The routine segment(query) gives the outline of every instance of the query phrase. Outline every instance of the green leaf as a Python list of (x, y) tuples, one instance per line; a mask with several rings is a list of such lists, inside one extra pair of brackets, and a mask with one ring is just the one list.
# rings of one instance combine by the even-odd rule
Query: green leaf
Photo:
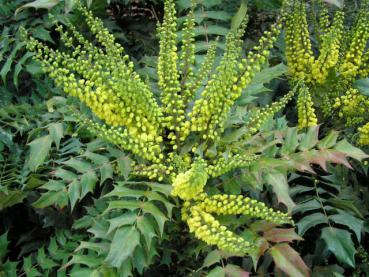
[(95, 172), (93, 171), (88, 171), (81, 176), (81, 182), (80, 180), (81, 186), (81, 198), (83, 198), (87, 193), (92, 192), (93, 192), (94, 189), (98, 180), (98, 179)]
[(59, 0), (35, 0), (35, 1), (28, 3), (18, 8), (15, 12), (15, 16), (20, 12), (25, 9), (27, 8), (44, 9), (49, 9), (49, 10), (59, 3), (61, 1)]
[[(93, 268), (102, 263), (102, 258), (91, 255), (75, 254), (72, 258), (63, 268), (69, 267), (70, 265), (75, 264), (81, 264), (85, 265), (90, 268)], [(79, 276), (89, 276), (87, 275), (86, 275), (86, 271), (85, 271), (80, 275), (76, 275)], [(75, 276), (73, 273), (73, 277)]]
[(332, 147), (336, 144), (339, 132), (334, 131), (333, 130), (319, 142), (317, 146), (320, 149), (327, 149)]
[(72, 172), (59, 167), (59, 168), (55, 169), (57, 170), (53, 172), (53, 175), (62, 179), (67, 182), (71, 182), (78, 178), (78, 176), (74, 173)]
[(336, 257), (339, 261), (351, 267), (355, 267), (355, 252), (356, 254), (355, 246), (351, 238), (350, 232), (340, 229), (329, 227), (325, 227), (327, 228), (322, 229), (322, 233), (321, 237), (325, 242), (328, 248)]
[(144, 237), (146, 244), (148, 250), (150, 250), (152, 239), (153, 238), (157, 236), (155, 232), (154, 225), (148, 217), (144, 216), (141, 216), (137, 218), (137, 226), (141, 233)]
[(237, 30), (240, 26), (242, 22), (247, 15), (247, 2), (246, 0), (242, 0), (241, 3), (241, 4), (237, 12), (233, 17), (231, 21), (231, 29), (233, 30)]
[(5, 193), (6, 192), (0, 192), (0, 211), (1, 211), (6, 208), (10, 207), (14, 205), (22, 202), (23, 200), (27, 195), (27, 194), (20, 190), (9, 190)]
[(68, 202), (68, 199), (66, 194), (65, 191), (57, 191), (59, 192), (52, 191), (48, 191), (50, 192), (43, 193), (39, 199), (32, 204), (35, 208), (43, 208), (56, 204), (61, 208), (66, 206)]
[(53, 43), (55, 43), (49, 34), (51, 33), (42, 26), (37, 26), (37, 27), (32, 29), (31, 31), (32, 35), (33, 36), (41, 40), (46, 41)]
[(37, 252), (37, 263), (41, 265), (43, 269), (51, 269), (57, 266), (57, 265), (53, 260), (46, 256), (46, 254), (44, 248), (40, 248)]
[(315, 147), (319, 141), (318, 139), (319, 131), (319, 126), (311, 126), (313, 127), (309, 127), (307, 131), (303, 136), (299, 144), (299, 148), (302, 152), (303, 151), (309, 150)]
[(202, 268), (208, 267), (214, 264), (219, 262), (222, 258), (220, 254), (219, 250), (214, 250), (209, 253), (208, 254), (204, 260), (204, 262), (202, 266)]
[(317, 209), (321, 209), (321, 205), (319, 201), (315, 199), (311, 199), (311, 200), (305, 202), (299, 203), (295, 206), (293, 210), (293, 214), (298, 213), (304, 213), (308, 211), (316, 210)]
[(270, 82), (274, 79), (279, 77), (286, 73), (288, 68), (285, 64), (281, 63), (274, 66), (263, 68), (260, 72), (256, 73), (250, 85), (257, 84), (265, 84)]
[(25, 272), (27, 277), (38, 277), (43, 275), (36, 269), (32, 263), (32, 259), (31, 256), (27, 256), (29, 257), (23, 258), (23, 266), (24, 272)]
[(7, 253), (7, 250), (9, 242), (7, 238), (7, 232), (6, 232), (0, 236), (0, 262), (4, 259)]
[(225, 277), (226, 275), (225, 269), (222, 267), (218, 266), (216, 267), (209, 272), (206, 276), (209, 277)]
[(328, 220), (324, 214), (322, 213), (316, 213), (308, 215), (305, 216), (296, 224), (298, 228), (298, 231), (299, 235), (303, 236), (307, 230), (308, 231), (311, 228), (319, 224), (328, 224)]
[(338, 224), (344, 225), (351, 229), (355, 233), (358, 240), (359, 242), (361, 239), (361, 232), (364, 226), (364, 224), (363, 220), (357, 218), (343, 211), (340, 211), (339, 214), (332, 215), (328, 218), (334, 222)]
[(55, 144), (57, 148), (58, 150), (59, 148), (61, 139), (62, 139), (64, 135), (64, 131), (63, 124), (61, 123), (52, 123), (48, 125), (49, 134), (51, 138)]
[(11, 68), (11, 66), (13, 62), (18, 51), (25, 46), (25, 43), (17, 43), (17, 45), (15, 46), (10, 54), (7, 59), (5, 63), (2, 67), (0, 73), (0, 75), (2, 79), (4, 84), (6, 84), (6, 78)]
[(114, 201), (109, 201), (109, 205), (107, 209), (105, 211), (106, 213), (112, 210), (117, 209), (127, 209), (132, 211), (136, 209), (140, 208), (140, 202), (135, 200), (130, 201), (128, 200), (118, 200)]
[(339, 142), (338, 142), (334, 149), (342, 152), (348, 156), (360, 161), (364, 159), (369, 157), (367, 154), (366, 154), (360, 149), (354, 146), (347, 142), (347, 140), (343, 140)]
[(28, 168), (32, 171), (36, 171), (36, 170), (45, 160), (50, 150), (52, 141), (51, 136), (47, 135), (34, 140), (30, 143), (29, 142), (30, 149), (29, 160), (28, 158), (27, 164)]
[(70, 201), (71, 209), (72, 210), (73, 210), (75, 205), (77, 202), (81, 197), (81, 184), (77, 179), (72, 182), (71, 183), (68, 187), (68, 196)]
[(298, 146), (299, 145), (297, 133), (297, 128), (295, 127), (293, 128), (289, 128), (287, 129), (287, 133), (285, 138), (281, 149), (280, 152), (282, 156), (290, 154), (294, 152)]
[(117, 160), (118, 168), (118, 169), (123, 176), (125, 180), (127, 180), (131, 171), (131, 166), (132, 162), (129, 156), (122, 156)]
[(159, 208), (152, 203), (150, 202), (146, 202), (142, 205), (142, 209), (144, 213), (148, 213), (153, 215), (158, 225), (161, 237), (163, 235), (164, 227), (165, 222), (167, 221), (167, 217), (161, 212)]
[(111, 164), (109, 163), (102, 165), (99, 170), (100, 170), (100, 185), (104, 183), (107, 179), (112, 179), (113, 177), (113, 169)]
[(345, 210), (349, 210), (356, 214), (358, 217), (363, 219), (364, 217), (363, 215), (358, 209), (353, 201), (349, 200), (340, 199), (336, 198), (330, 198), (329, 200), (328, 198), (328, 203), (329, 203), (338, 208)]
[(354, 87), (360, 91), (360, 93), (366, 96), (369, 96), (369, 77), (367, 78), (361, 79), (354, 82), (353, 87)]
[(126, 259), (132, 256), (135, 249), (140, 242), (140, 237), (139, 233), (136, 228), (132, 227), (124, 227), (117, 230), (112, 240), (110, 249), (108, 255), (105, 260), (107, 262), (114, 267), (119, 268), (123, 263)]
[(72, 158), (62, 163), (76, 170), (81, 173), (85, 173), (87, 171), (91, 171), (92, 169), (92, 168), (91, 164), (85, 161), (74, 159), (76, 158)]
[(272, 247), (269, 252), (273, 259), (277, 267), (278, 268), (290, 276), (297, 277), (302, 277), (309, 276), (309, 270), (308, 268), (298, 253), (286, 243), (281, 243), (283, 244), (278, 244)]
[(292, 210), (295, 205), (289, 194), (289, 186), (285, 174), (277, 172), (270, 172), (265, 175), (265, 178), (266, 182), (272, 186), (273, 190), (276, 194), (278, 199), (278, 202), (280, 202), (284, 203), (287, 207), (289, 211), (293, 211)]
[(125, 213), (118, 217), (113, 218), (108, 220), (109, 224), (109, 229), (107, 233), (109, 234), (110, 233), (116, 229), (122, 226), (127, 225), (132, 225), (136, 222), (137, 218), (137, 214), (130, 212), (126, 213)]

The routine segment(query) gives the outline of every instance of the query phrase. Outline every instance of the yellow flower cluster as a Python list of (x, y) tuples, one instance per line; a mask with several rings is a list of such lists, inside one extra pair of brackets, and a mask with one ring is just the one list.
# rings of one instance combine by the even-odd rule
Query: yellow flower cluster
[[(369, 37), (369, 8), (363, 4), (360, 9), (354, 25), (343, 32), (344, 20), (344, 11), (336, 11), (332, 23), (330, 24), (328, 9), (326, 4), (319, 0), (319, 25), (316, 31), (319, 48), (319, 55), (316, 59), (311, 50), (310, 35), (308, 31), (306, 8), (305, 1), (301, 1), (294, 1), (286, 15), (286, 56), (292, 83), (303, 82), (306, 87), (299, 95), (298, 103), (299, 123), (299, 128), (316, 125), (317, 121), (313, 106), (320, 108), (324, 117), (335, 115), (333, 108), (337, 109), (339, 116), (349, 125), (354, 125), (364, 120), (359, 114), (364, 104), (359, 104), (359, 99), (364, 100), (362, 96), (358, 97), (358, 95), (349, 90), (357, 77), (366, 78), (369, 73), (369, 68), (366, 64), (369, 60), (369, 54), (364, 53)], [(345, 98), (347, 102), (344, 106)]]
[(191, 169), (183, 173), (179, 173), (175, 178), (172, 185), (173, 187), (171, 194), (180, 198), (184, 200), (189, 200), (193, 199), (197, 196), (202, 193), (207, 181), (208, 177), (206, 170), (206, 162), (201, 159), (197, 159), (192, 165)]
[(194, 41), (195, 43), (194, 34), (195, 36), (194, 29), (195, 24), (194, 11), (195, 1), (191, 0), (191, 10), (187, 15), (183, 25), (184, 25), (182, 29), (183, 33), (182, 43), (182, 47), (181, 49), (182, 53), (180, 61), (181, 61), (179, 66), (180, 70), (181, 80), (181, 85), (182, 89), (187, 82), (187, 78), (193, 77), (193, 66), (195, 62), (195, 48)]
[(257, 200), (242, 196), (243, 195), (215, 195), (206, 198), (200, 203), (198, 205), (202, 210), (208, 213), (214, 213), (218, 215), (246, 215), (253, 218), (257, 218), (265, 220), (265, 221), (277, 224), (284, 224), (286, 223), (293, 224), (291, 217), (286, 214), (279, 211), (275, 212), (273, 209), (269, 208), (262, 202), (258, 202)]
[(299, 89), (297, 105), (298, 113), (298, 126), (300, 129), (317, 125), (317, 118), (315, 114), (314, 104), (311, 97), (310, 92), (307, 86), (303, 85), (301, 85)]
[(276, 224), (294, 224), (291, 218), (286, 214), (280, 212), (276, 212), (272, 209), (268, 208), (265, 204), (241, 195), (219, 195), (207, 196), (203, 194), (198, 198), (202, 201), (196, 201), (193, 205), (188, 201), (185, 202), (182, 210), (182, 218), (187, 221), (190, 231), (198, 238), (210, 245), (215, 245), (222, 250), (234, 253), (243, 254), (249, 254), (257, 249), (258, 244), (258, 240), (248, 241), (232, 232), (228, 230), (226, 226), (221, 225), (217, 219), (211, 214), (222, 215), (245, 215), (254, 218), (258, 218)]
[[(109, 37), (104, 35), (108, 31), (91, 19), (92, 15), (80, 6), (81, 11), (86, 13), (87, 23), (99, 39), (102, 45), (107, 45), (105, 51), (94, 47), (72, 29), (72, 33), (78, 41), (83, 43), (76, 47), (71, 54), (55, 51), (33, 38), (29, 39), (27, 44), (28, 50), (37, 52), (35, 59), (39, 60), (43, 68), (54, 80), (57, 86), (61, 86), (66, 93), (78, 98), (89, 107), (101, 119), (111, 126), (124, 126), (130, 137), (135, 139), (139, 144), (155, 144), (159, 146), (163, 139), (160, 134), (162, 113), (148, 87), (134, 71), (133, 63), (128, 61), (128, 56), (116, 56), (124, 50), (109, 50), (108, 46), (112, 47)], [(152, 160), (158, 160), (154, 152), (142, 154)], [(57, 29), (62, 33), (62, 37), (67, 43), (71, 43), (60, 27)]]
[(245, 133), (241, 138), (243, 140), (250, 138), (253, 134), (257, 133), (265, 122), (278, 112), (284, 108), (287, 104), (293, 97), (295, 93), (295, 89), (293, 89), (285, 95), (278, 101), (272, 103), (270, 106), (268, 105), (260, 109), (256, 110), (250, 118), (247, 123), (248, 130)]
[[(182, 215), (197, 238), (230, 252), (246, 254), (256, 249), (257, 241), (249, 242), (228, 230), (215, 219), (212, 214), (242, 214), (280, 224), (292, 222), (286, 215), (269, 209), (263, 204), (242, 196), (224, 195), (209, 196), (203, 192), (207, 181), (210, 176), (216, 177), (236, 168), (248, 166), (257, 159), (257, 155), (243, 155), (239, 153), (222, 153), (225, 149), (219, 148), (219, 154), (210, 157), (210, 146), (217, 142), (224, 130), (224, 123), (234, 103), (265, 62), (282, 27), (280, 19), (261, 38), (258, 45), (245, 58), (241, 60), (243, 37), (247, 20), (243, 21), (238, 29), (231, 31), (227, 37), (225, 52), (215, 73), (210, 76), (216, 53), (216, 44), (211, 44), (206, 57), (196, 74), (194, 70), (195, 60), (194, 31), (195, 22), (193, 8), (184, 22), (180, 61), (177, 53), (175, 4), (173, 0), (164, 0), (164, 21), (158, 28), (160, 41), (160, 52), (158, 60), (158, 85), (161, 90), (160, 107), (149, 86), (134, 70), (134, 66), (120, 45), (115, 42), (114, 38), (97, 18), (77, 1), (76, 7), (82, 12), (91, 31), (97, 39), (96, 44), (89, 41), (79, 33), (73, 25), (66, 23), (67, 31), (57, 24), (57, 29), (65, 45), (72, 50), (68, 52), (61, 52), (50, 48), (33, 38), (28, 39), (27, 46), (29, 50), (35, 52), (35, 57), (58, 86), (62, 87), (67, 94), (77, 98), (92, 110), (94, 114), (105, 123), (96, 122), (80, 118), (81, 123), (99, 136), (131, 152), (134, 160), (141, 162), (132, 164), (132, 174), (152, 179), (171, 181), (173, 186), (171, 194), (184, 201)], [(283, 107), (293, 96), (293, 91), (271, 106), (259, 110), (247, 126), (253, 135), (267, 119)], [(196, 95), (206, 78), (208, 80), (201, 95)], [(208, 162), (201, 158), (198, 152), (205, 151), (205, 157), (214, 161)], [(187, 108), (192, 111), (185, 115)], [(191, 106), (194, 97), (198, 97)]]
[(359, 141), (358, 139), (359, 144), (364, 145), (369, 145), (369, 122), (363, 126), (359, 128), (358, 127), (359, 137)]
[(217, 140), (223, 131), (224, 122), (232, 105), (236, 99), (240, 96), (242, 91), (250, 82), (255, 73), (259, 71), (261, 66), (269, 55), (269, 51), (276, 39), (276, 36), (279, 32), (281, 25), (282, 24), (278, 23), (272, 26), (271, 31), (266, 31), (263, 36), (259, 41), (259, 45), (254, 48), (254, 52), (250, 52), (247, 59), (242, 59), (240, 64), (238, 60), (240, 55), (240, 44), (239, 39), (244, 33), (242, 24), (239, 30), (231, 32), (227, 39), (227, 50), (220, 63), (216, 71), (202, 93), (201, 98), (195, 101), (193, 109), (189, 114), (191, 120), (184, 128), (183, 136), (184, 138), (188, 135), (190, 131), (199, 132), (203, 139)]
[(368, 76), (369, 76), (369, 50), (367, 50), (365, 54), (363, 55), (362, 62), (358, 73), (360, 77), (360, 78), (364, 78)]
[(367, 114), (369, 107), (369, 97), (362, 95), (356, 88), (351, 88), (342, 96), (335, 99), (335, 102), (333, 107), (339, 110), (339, 117), (344, 119), (345, 123), (347, 127), (354, 127), (359, 125), (363, 123), (367, 120), (369, 120), (369, 115)]
[[(161, 99), (164, 110), (165, 118), (164, 126), (171, 131), (169, 138), (172, 144), (176, 144), (176, 138), (177, 140), (176, 132), (178, 132), (180, 123), (185, 120), (185, 108), (183, 99), (181, 93), (180, 95), (181, 88), (177, 66), (178, 56), (177, 51), (176, 40), (177, 36), (176, 31), (177, 30), (175, 5), (173, 1), (164, 1), (164, 19), (158, 30), (158, 34), (160, 41), (160, 50), (158, 60), (158, 84), (161, 91)], [(191, 26), (186, 26), (189, 31)], [(186, 45), (187, 48), (191, 46)]]
[[(107, 126), (107, 125), (101, 123), (95, 122), (92, 120), (83, 118), (79, 118), (79, 122), (87, 128), (91, 132), (100, 137), (133, 153), (155, 163), (161, 163), (164, 157), (164, 156), (161, 152), (160, 146), (155, 143), (151, 142), (142, 142), (139, 137), (134, 136), (130, 136), (126, 128), (120, 127)], [(154, 172), (150, 174), (156, 174)]]
[(223, 175), (225, 173), (235, 169), (249, 166), (249, 165), (260, 157), (256, 155), (245, 156), (240, 154), (235, 154), (229, 153), (227, 159), (223, 156), (222, 156), (218, 158), (211, 164), (207, 166), (207, 171), (209, 175), (209, 176), (216, 177)]
[(341, 65), (339, 70), (344, 77), (348, 79), (354, 79), (358, 74), (363, 61), (363, 57), (364, 51), (368, 42), (369, 36), (369, 10), (361, 10), (356, 24), (351, 42), (348, 49), (345, 54), (344, 60)]
[(307, 82), (312, 82), (311, 70), (311, 66), (314, 62), (314, 58), (311, 45), (306, 15), (306, 8), (303, 2), (295, 5), (298, 7), (294, 7), (292, 11), (286, 15), (286, 31), (285, 35), (286, 47), (285, 53), (288, 64), (288, 71), (292, 79), (296, 81), (303, 80)]
[(317, 83), (322, 84), (325, 82), (331, 69), (336, 65), (339, 59), (340, 43), (342, 39), (343, 29), (343, 25), (344, 13), (338, 10), (335, 14), (334, 20), (331, 27), (327, 29), (327, 33), (323, 34), (321, 37), (321, 44), (319, 57), (315, 60), (311, 66), (311, 73), (313, 78)]
[(212, 43), (209, 47), (204, 60), (199, 70), (188, 79), (184, 86), (184, 96), (185, 102), (186, 104), (194, 98), (197, 91), (202, 85), (202, 83), (208, 76), (213, 66), (217, 47), (217, 43)]
[(134, 165), (132, 169), (132, 175), (144, 177), (146, 177), (150, 179), (155, 179), (159, 181), (163, 181), (165, 177), (169, 176), (173, 173), (171, 168), (168, 167), (164, 164), (155, 163), (150, 165), (146, 165), (142, 164)]
[(191, 215), (187, 222), (190, 230), (197, 238), (204, 241), (209, 245), (215, 245), (219, 248), (223, 250), (231, 253), (242, 254), (248, 254), (254, 251), (257, 245), (257, 243), (253, 241), (251, 242), (247, 241), (241, 237), (232, 232), (228, 230), (226, 226), (221, 225), (219, 221), (215, 219), (212, 215), (202, 210), (197, 206), (193, 206), (190, 213)]

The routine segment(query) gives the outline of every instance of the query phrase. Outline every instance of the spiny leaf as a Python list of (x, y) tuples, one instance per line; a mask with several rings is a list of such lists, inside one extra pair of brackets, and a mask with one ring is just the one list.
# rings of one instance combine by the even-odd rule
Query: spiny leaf
[(277, 172), (269, 172), (271, 173), (266, 173), (265, 178), (266, 181), (272, 186), (273, 190), (276, 194), (279, 202), (280, 202), (284, 203), (287, 207), (289, 211), (293, 211), (292, 210), (295, 205), (289, 194), (289, 187), (285, 174)]
[(355, 252), (356, 254), (355, 246), (351, 238), (351, 234), (348, 231), (331, 227), (327, 227), (322, 229), (322, 233), (321, 238), (325, 241), (328, 248), (337, 258), (341, 262), (352, 267), (355, 267)]
[(110, 249), (108, 255), (105, 260), (107, 262), (114, 267), (119, 268), (128, 257), (132, 256), (135, 249), (140, 243), (140, 237), (139, 233), (136, 228), (132, 227), (124, 227), (117, 230), (113, 238)]
[(60, 2), (60, 0), (36, 0), (19, 7), (15, 12), (15, 16), (20, 12), (25, 9), (27, 8), (44, 9), (50, 9), (52, 8)]
[(315, 213), (310, 215), (305, 216), (296, 224), (298, 228), (298, 233), (302, 236), (304, 235), (306, 231), (307, 231), (311, 228), (319, 224), (328, 224), (328, 220), (323, 213)]
[(44, 162), (50, 150), (52, 141), (51, 137), (48, 135), (36, 139), (29, 143), (30, 148), (30, 152), (28, 162), (27, 160), (27, 165), (31, 171), (36, 171), (39, 166)]
[(308, 268), (298, 253), (287, 244), (283, 242), (282, 244), (278, 244), (272, 247), (269, 252), (278, 268), (290, 276), (299, 277), (304, 277), (309, 276), (309, 270)]

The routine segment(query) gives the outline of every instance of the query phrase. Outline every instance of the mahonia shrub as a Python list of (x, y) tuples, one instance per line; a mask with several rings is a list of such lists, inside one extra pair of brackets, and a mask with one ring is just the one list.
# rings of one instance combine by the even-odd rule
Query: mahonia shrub
[[(269, 208), (266, 204), (241, 194), (225, 194), (212, 192), (207, 186), (211, 180), (238, 169), (243, 169), (250, 172), (250, 182), (270, 183), (276, 187), (278, 201), (285, 203), (290, 212), (294, 204), (288, 195), (287, 172), (295, 170), (312, 171), (310, 164), (325, 165), (326, 161), (347, 164), (347, 145), (329, 141), (320, 145), (316, 138), (297, 134), (297, 129), (292, 129), (285, 134), (268, 135), (261, 137), (256, 134), (295, 96), (298, 86), (270, 105), (260, 108), (255, 107), (250, 113), (235, 108), (235, 103), (265, 63), (282, 27), (283, 16), (261, 36), (258, 43), (245, 57), (242, 53), (242, 40), (247, 18), (227, 35), (225, 52), (214, 70), (216, 51), (215, 43), (210, 45), (206, 56), (200, 67), (196, 69), (194, 37), (195, 18), (191, 9), (183, 25), (181, 43), (177, 44), (177, 22), (175, 6), (173, 0), (164, 0), (164, 21), (158, 25), (160, 48), (157, 64), (159, 95), (154, 94), (149, 82), (143, 79), (135, 72), (133, 63), (103, 25), (102, 21), (77, 2), (76, 7), (86, 17), (86, 22), (96, 39), (96, 44), (83, 37), (71, 23), (66, 23), (66, 27), (55, 22), (57, 29), (68, 51), (54, 50), (23, 32), (29, 50), (35, 53), (34, 58), (41, 63), (44, 70), (66, 94), (78, 99), (88, 107), (95, 116), (91, 117), (74, 112), (82, 125), (98, 136), (131, 153), (131, 175), (140, 180), (151, 180), (151, 193), (131, 190), (127, 187), (117, 186), (102, 199), (96, 200), (96, 207), (89, 209), (90, 214), (75, 223), (75, 229), (88, 228), (95, 236), (95, 241), (81, 244), (78, 249), (96, 250), (99, 242), (111, 240), (111, 232), (129, 222), (145, 230), (148, 226), (140, 216), (131, 218), (129, 214), (122, 215), (123, 224), (114, 219), (108, 219), (102, 224), (91, 227), (93, 216), (99, 215), (100, 220), (118, 209), (136, 210), (152, 213), (160, 224), (160, 231), (162, 235), (165, 221), (156, 207), (150, 202), (129, 201), (125, 198), (145, 198), (164, 202), (169, 210), (172, 206), (159, 194), (166, 190), (155, 182), (171, 185), (171, 195), (181, 204), (181, 218), (187, 223), (190, 233), (207, 244), (234, 255), (251, 255), (257, 260), (269, 247), (268, 240), (257, 235), (261, 232), (267, 232), (279, 225), (294, 224), (289, 214)], [(105, 261), (122, 276), (128, 276), (132, 265), (140, 272), (129, 252), (139, 244), (140, 238), (135, 228), (123, 227), (116, 231), (113, 240), (132, 240), (129, 250), (110, 249)], [(263, 227), (253, 225), (253, 237), (241, 236), (239, 232), (231, 230), (218, 218), (232, 215), (266, 223)], [(150, 243), (156, 235), (148, 234), (145, 238), (151, 251), (146, 263), (151, 263), (156, 254)], [(300, 239), (290, 228), (289, 239), (282, 242)], [(311, 97), (306, 89), (301, 95), (310, 103)], [(274, 248), (275, 256), (288, 246), (284, 245), (280, 248)], [(68, 265), (78, 262), (83, 258), (74, 256)], [(276, 146), (282, 138), (286, 139), (285, 146)], [(108, 204), (99, 204), (110, 197), (115, 198)], [(144, 246), (136, 254), (142, 256)], [(101, 231), (109, 225), (109, 230), (105, 233)], [(277, 238), (271, 244), (282, 241)], [(306, 113), (306, 109), (301, 106), (301, 111)], [(298, 256), (299, 263), (305, 264)]]
[(322, 1), (318, 1), (318, 18), (314, 24), (315, 46), (312, 42), (305, 1), (292, 1), (286, 9), (286, 31), (285, 35), (286, 49), (286, 57), (288, 65), (288, 72), (292, 83), (301, 83), (301, 89), (298, 102), (299, 127), (302, 128), (318, 124), (317, 117), (321, 120), (329, 118), (342, 123), (346, 127), (358, 128), (359, 136), (358, 143), (363, 144), (369, 144), (367, 137), (367, 124), (369, 120), (368, 113), (364, 112), (368, 105), (369, 98), (361, 94), (355, 86), (355, 81), (369, 76), (369, 52), (367, 47), (369, 39), (369, 12), (368, 3), (363, 1), (360, 8), (356, 11), (356, 17), (351, 26), (345, 23), (345, 11), (336, 9), (331, 18), (327, 4)]

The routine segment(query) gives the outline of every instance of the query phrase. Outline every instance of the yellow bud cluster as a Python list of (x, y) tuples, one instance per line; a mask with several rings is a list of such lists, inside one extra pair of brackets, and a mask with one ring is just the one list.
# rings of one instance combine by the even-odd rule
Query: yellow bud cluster
[(185, 101), (186, 104), (194, 98), (195, 94), (197, 91), (201, 86), (203, 82), (208, 76), (213, 66), (217, 47), (217, 43), (212, 43), (209, 47), (207, 53), (203, 62), (201, 65), (200, 69), (194, 74), (188, 80), (185, 84), (184, 90), (184, 94), (183, 94)]
[(369, 145), (369, 122), (363, 126), (359, 128), (358, 127), (359, 137), (358, 143), (361, 145)]
[(216, 71), (202, 93), (201, 98), (195, 101), (193, 109), (189, 114), (191, 118), (190, 123), (183, 132), (182, 140), (189, 134), (189, 130), (195, 132), (200, 132), (200, 136), (204, 139), (217, 140), (224, 130), (224, 122), (229, 112), (235, 101), (241, 94), (243, 89), (251, 82), (252, 78), (256, 72), (260, 71), (262, 65), (266, 60), (272, 47), (281, 28), (281, 24), (279, 23), (272, 26), (271, 31), (266, 31), (259, 41), (259, 45), (254, 48), (255, 52), (248, 53), (248, 59), (243, 59), (240, 64), (238, 61), (239, 53), (239, 37), (241, 37), (244, 31), (234, 31), (228, 38), (227, 50), (220, 63)]
[(317, 125), (317, 118), (315, 114), (314, 104), (311, 97), (310, 92), (307, 86), (303, 85), (301, 85), (299, 89), (298, 96), (297, 106), (298, 112), (298, 126), (300, 129)]
[(306, 13), (306, 9), (305, 4), (301, 2), (301, 4), (293, 8), (292, 12), (286, 15), (286, 32), (285, 36), (286, 48), (285, 52), (288, 65), (288, 71), (292, 79), (296, 81), (301, 80), (308, 82), (312, 82), (311, 73), (311, 66), (314, 62), (314, 58), (312, 50), (308, 28)]
[(365, 78), (369, 76), (369, 50), (367, 50), (365, 54), (363, 56), (361, 65), (358, 73), (360, 77), (361, 78)]
[(194, 206), (190, 208), (190, 217), (187, 221), (190, 231), (199, 239), (205, 242), (210, 245), (215, 245), (222, 250), (233, 253), (242, 254), (246, 254), (255, 251), (257, 244), (255, 241), (250, 242), (246, 240), (232, 232), (228, 230), (226, 226), (221, 225), (212, 215), (202, 210), (198, 206)]
[(330, 70), (337, 64), (339, 57), (340, 42), (341, 42), (343, 30), (343, 23), (344, 15), (342, 11), (337, 11), (335, 15), (333, 23), (326, 33), (321, 36), (321, 44), (320, 51), (318, 59), (315, 60), (311, 66), (312, 74), (313, 79), (319, 84), (323, 84), (328, 76)]
[(154, 179), (157, 180), (161, 182), (162, 181), (173, 173), (170, 167), (165, 166), (167, 165), (161, 164), (156, 164), (146, 165), (140, 164), (138, 165), (134, 165), (132, 171), (132, 175), (146, 177), (152, 180)]
[(159, 145), (153, 142), (147, 142), (143, 143), (139, 137), (133, 136), (135, 137), (130, 136), (126, 128), (120, 127), (116, 127), (108, 126), (104, 124), (95, 122), (91, 120), (80, 117), (79, 120), (89, 131), (100, 137), (133, 153), (146, 159), (146, 160), (158, 163), (162, 162), (164, 157), (161, 153), (161, 149)]
[(249, 138), (254, 134), (258, 132), (265, 122), (278, 112), (284, 108), (287, 104), (293, 97), (295, 93), (295, 90), (291, 90), (278, 101), (274, 102), (270, 105), (271, 106), (267, 105), (265, 107), (261, 108), (254, 112), (254, 113), (249, 119), (247, 123), (247, 131), (242, 135), (241, 140), (245, 140)]
[(338, 110), (339, 117), (344, 120), (347, 127), (354, 127), (359, 125), (369, 120), (369, 115), (367, 114), (369, 107), (369, 97), (362, 95), (356, 88), (352, 88), (346, 91), (345, 95), (336, 98), (333, 107)]
[(181, 88), (179, 78), (179, 73), (177, 69), (177, 61), (178, 59), (176, 41), (176, 28), (177, 30), (175, 3), (171, 0), (164, 0), (164, 19), (162, 23), (158, 28), (158, 34), (160, 41), (160, 50), (158, 60), (158, 84), (161, 91), (161, 99), (164, 110), (166, 116), (163, 123), (165, 127), (172, 131), (171, 140), (174, 145), (177, 137), (175, 132), (179, 132), (179, 124), (185, 120), (185, 109), (184, 102), (180, 93)]
[(340, 67), (339, 71), (344, 77), (348, 79), (352, 79), (356, 77), (359, 73), (360, 68), (362, 63), (363, 56), (369, 37), (369, 10), (361, 10), (358, 18), (357, 23), (354, 29), (354, 33), (349, 47), (345, 54), (344, 60)]
[(214, 195), (204, 199), (201, 203), (197, 204), (204, 212), (220, 215), (246, 215), (250, 217), (265, 220), (265, 221), (277, 224), (284, 224), (286, 223), (293, 224), (291, 217), (286, 214), (279, 211), (275, 211), (271, 208), (269, 208), (262, 202), (258, 202), (257, 200), (242, 196), (243, 195)]
[[(114, 126), (124, 126), (130, 137), (135, 137), (139, 144), (159, 145), (162, 140), (160, 135), (161, 129), (161, 121), (162, 113), (156, 102), (152, 93), (146, 85), (133, 70), (133, 62), (128, 62), (128, 56), (123, 57), (119, 62), (110, 55), (105, 53), (88, 42), (72, 28), (71, 31), (74, 37), (83, 44), (77, 46), (72, 53), (68, 54), (53, 50), (33, 38), (29, 39), (27, 44), (28, 50), (37, 52), (34, 58), (40, 61), (44, 70), (55, 82), (57, 86), (61, 86), (67, 94), (78, 98), (88, 106), (99, 118), (104, 120), (108, 124)], [(63, 41), (70, 42), (60, 26), (57, 29), (61, 32)], [(155, 159), (153, 153), (149, 154), (153, 156), (150, 160)], [(146, 157), (146, 152), (142, 154)]]
[(195, 43), (194, 35), (195, 37), (194, 28), (195, 24), (194, 11), (195, 1), (193, 0), (191, 2), (191, 10), (187, 15), (182, 28), (183, 34), (181, 51), (182, 51), (179, 68), (180, 70), (180, 75), (182, 76), (181, 80), (181, 84), (182, 88), (186, 83), (187, 79), (193, 77), (193, 70), (192, 66), (194, 65), (195, 61), (195, 48), (194, 41)]
[(245, 156), (245, 155), (229, 153), (227, 158), (226, 158), (222, 156), (214, 161), (212, 162), (214, 163), (207, 166), (207, 171), (209, 175), (209, 176), (216, 177), (220, 176), (228, 172), (237, 168), (247, 167), (248, 166), (260, 157), (256, 155)]
[(183, 173), (179, 173), (175, 178), (172, 185), (173, 185), (172, 194), (173, 196), (177, 196), (184, 200), (189, 200), (193, 199), (197, 196), (202, 193), (207, 181), (208, 177), (206, 170), (206, 163), (201, 159), (197, 159), (192, 165), (191, 169)]
[(318, 19), (319, 29), (319, 33), (320, 37), (324, 36), (328, 31), (329, 33), (329, 24), (330, 26), (329, 14), (327, 6), (323, 1), (319, 1), (319, 15)]
[(124, 51), (123, 47), (118, 43), (115, 42), (114, 35), (110, 33), (108, 29), (104, 27), (103, 23), (101, 19), (93, 16), (92, 11), (88, 10), (82, 5), (80, 1), (76, 1), (76, 7), (81, 11), (85, 18), (88, 26), (90, 30), (95, 36), (98, 41), (105, 49), (108, 55), (118, 60), (121, 56)]

